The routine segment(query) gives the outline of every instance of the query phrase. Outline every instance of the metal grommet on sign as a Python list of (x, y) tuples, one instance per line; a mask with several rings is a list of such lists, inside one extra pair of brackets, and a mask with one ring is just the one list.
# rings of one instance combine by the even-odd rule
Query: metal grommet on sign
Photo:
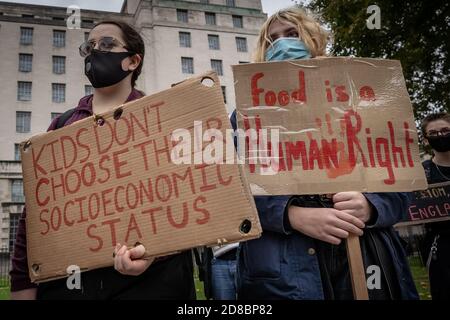
[(31, 267), (31, 269), (34, 275), (38, 276), (40, 272), (40, 265), (38, 264), (33, 264)]
[(98, 115), (94, 115), (94, 119), (95, 123), (99, 126), (103, 126), (105, 122), (104, 118), (103, 117)]
[(251, 221), (247, 219), (246, 219), (241, 223), (240, 228), (240, 232), (246, 234), (247, 234), (251, 231), (252, 225)]
[(120, 119), (120, 116), (121, 118), (123, 112), (123, 108), (121, 107), (117, 108), (114, 112), (113, 116), (114, 120), (116, 120)]
[(32, 144), (30, 140), (26, 141), (23, 145), (23, 151), (26, 152), (31, 145)]
[(211, 77), (203, 77), (201, 80), (201, 84), (205, 86), (210, 88), (214, 86), (215, 82), (214, 81)]

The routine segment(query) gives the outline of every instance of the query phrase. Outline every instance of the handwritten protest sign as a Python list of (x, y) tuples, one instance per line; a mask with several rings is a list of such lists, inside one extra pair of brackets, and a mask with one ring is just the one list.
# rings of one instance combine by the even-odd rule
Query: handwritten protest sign
[(254, 194), (264, 195), (336, 193), (340, 191), (387, 192), (425, 189), (427, 185), (423, 169), (419, 161), (417, 137), (411, 105), (399, 61), (359, 58), (320, 58), (306, 60), (263, 63), (233, 66), (235, 84), (238, 127), (245, 132), (252, 131), (258, 134), (246, 134), (245, 150), (246, 170)]
[(414, 192), (414, 199), (408, 210), (407, 214), (404, 220), (396, 225), (397, 227), (411, 225), (420, 224), (450, 220), (450, 182), (443, 182), (445, 183), (430, 184), (428, 189)]
[[(112, 252), (116, 243), (132, 245), (138, 241), (145, 245), (147, 256), (159, 256), (202, 245), (214, 245), (251, 239), (260, 236), (261, 229), (252, 196), (239, 166), (200, 162), (190, 164), (173, 162), (179, 158), (172, 152), (181, 142), (174, 139), (174, 132), (182, 132), (195, 135), (194, 125), (199, 123), (220, 133), (230, 128), (219, 81), (213, 72), (200, 77), (192, 78), (168, 90), (131, 102), (103, 115), (90, 117), (58, 130), (36, 136), (21, 144), (27, 215), (27, 246), (31, 280), (39, 282), (66, 276), (66, 267), (77, 264), (82, 271), (113, 265)], [(190, 156), (197, 156), (208, 148), (208, 139), (200, 135), (201, 148), (188, 148)], [(213, 81), (212, 86), (204, 84), (204, 80)]]

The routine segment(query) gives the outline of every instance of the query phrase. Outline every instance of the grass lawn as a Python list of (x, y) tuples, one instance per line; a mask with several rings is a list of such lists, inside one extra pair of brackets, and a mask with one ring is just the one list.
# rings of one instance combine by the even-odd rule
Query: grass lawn
[(10, 291), (9, 287), (0, 287), (0, 300), (9, 300), (10, 296)]
[[(195, 283), (197, 300), (206, 300), (204, 293), (203, 284), (204, 283), (199, 280), (198, 276), (197, 269), (194, 276)], [(0, 287), (0, 300), (9, 300), (10, 298), (10, 288), (8, 287)]]
[(198, 275), (198, 268), (196, 267), (195, 266), (194, 277), (196, 292), (197, 301), (198, 300), (206, 300), (206, 298), (204, 294), (204, 289), (203, 282), (200, 281)]
[(9, 300), (10, 294), (9, 282), (9, 278), (7, 277), (1, 276), (0, 279), (0, 300)]
[(420, 258), (416, 256), (412, 256), (414, 257), (409, 257), (409, 263), (415, 283), (417, 289), (421, 300), (431, 300), (428, 275), (426, 267), (422, 265)]

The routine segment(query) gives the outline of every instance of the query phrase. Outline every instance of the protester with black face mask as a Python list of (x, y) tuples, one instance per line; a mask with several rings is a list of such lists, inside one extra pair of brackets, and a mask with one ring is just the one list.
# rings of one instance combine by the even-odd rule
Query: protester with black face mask
[[(11, 283), (11, 299), (183, 299), (195, 299), (192, 258), (190, 251), (155, 259), (139, 259), (145, 254), (145, 248), (137, 243), (131, 250), (124, 244), (117, 246), (114, 257), (112, 249), (111, 252), (115, 267), (104, 268), (81, 273), (81, 290), (67, 288), (66, 279), (51, 281), (37, 285), (30, 282), (28, 268), (25, 218), (26, 214), (25, 210), (20, 220), (12, 260)], [(51, 123), (49, 130), (54, 130), (90, 116), (110, 111), (122, 104), (142, 97), (144, 94), (134, 88), (138, 77), (141, 72), (145, 51), (145, 45), (139, 33), (126, 23), (118, 21), (104, 21), (96, 25), (90, 32), (88, 40), (80, 46), (80, 55), (85, 58), (85, 73), (95, 89), (93, 94), (82, 98), (77, 107), (66, 112)]]
[[(426, 231), (424, 250), (430, 279), (431, 295), (434, 300), (450, 300), (450, 221), (429, 223), (425, 225)], [(430, 184), (446, 182), (450, 182), (450, 114), (446, 113), (438, 113), (427, 116), (422, 123), (422, 130), (425, 144), (430, 146), (434, 154), (432, 159), (424, 161), (423, 164), (429, 185)]]

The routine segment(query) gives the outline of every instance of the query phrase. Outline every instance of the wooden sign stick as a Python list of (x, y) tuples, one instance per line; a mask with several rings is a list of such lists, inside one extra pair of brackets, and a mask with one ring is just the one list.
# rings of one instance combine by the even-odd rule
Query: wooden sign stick
[(347, 253), (350, 271), (353, 293), (355, 300), (369, 300), (366, 280), (364, 267), (362, 257), (360, 244), (359, 237), (355, 235), (351, 234), (348, 238), (346, 242)]

